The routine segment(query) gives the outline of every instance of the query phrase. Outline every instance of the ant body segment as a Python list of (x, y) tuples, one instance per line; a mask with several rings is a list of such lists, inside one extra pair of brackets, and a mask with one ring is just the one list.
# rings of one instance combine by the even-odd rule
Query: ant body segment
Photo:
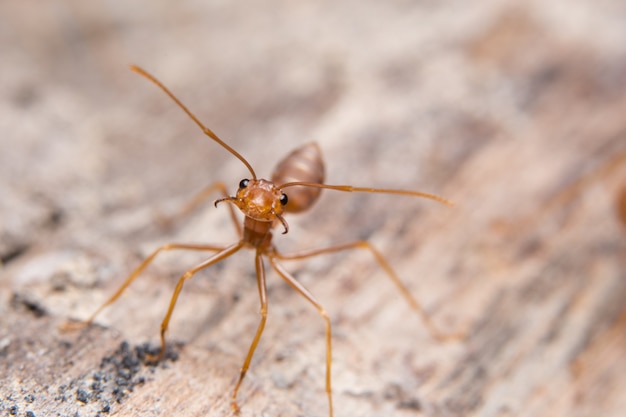
[[(453, 205), (447, 200), (435, 195), (415, 191), (371, 188), (324, 184), (324, 166), (319, 147), (316, 143), (305, 144), (288, 155), (278, 164), (270, 180), (259, 179), (249, 162), (197, 119), (178, 98), (153, 76), (139, 67), (131, 65), (131, 70), (151, 81), (170, 97), (200, 128), (208, 136), (241, 161), (249, 171), (250, 177), (239, 182), (238, 190), (234, 196), (229, 196), (223, 183), (216, 183), (202, 191), (189, 205), (196, 205), (218, 189), (224, 196), (215, 201), (215, 206), (221, 203), (228, 203), (228, 208), (239, 237), (239, 242), (225, 247), (211, 245), (174, 243), (163, 245), (150, 254), (126, 279), (123, 283), (85, 322), (75, 323), (81, 326), (89, 325), (102, 310), (117, 300), (126, 289), (160, 252), (174, 250), (185, 250), (215, 252), (212, 256), (185, 272), (178, 280), (160, 329), (161, 351), (149, 360), (159, 361), (167, 350), (165, 336), (171, 316), (184, 283), (197, 272), (226, 259), (244, 247), (255, 250), (255, 266), (260, 302), (260, 321), (239, 374), (232, 396), (232, 408), (238, 412), (237, 395), (265, 326), (268, 308), (264, 259), (268, 261), (273, 270), (290, 286), (313, 306), (325, 322), (326, 369), (325, 386), (328, 399), (329, 415), (333, 416), (331, 381), (331, 322), (325, 310), (315, 297), (282, 266), (280, 261), (302, 259), (324, 254), (359, 248), (369, 252), (402, 294), (413, 310), (417, 312), (433, 337), (438, 340), (459, 339), (462, 335), (447, 335), (438, 330), (422, 307), (411, 294), (379, 251), (366, 241), (358, 241), (319, 249), (286, 254), (279, 253), (272, 242), (272, 229), (279, 225), (284, 235), (290, 229), (284, 217), (288, 213), (302, 212), (310, 208), (318, 198), (323, 189), (351, 192), (382, 193), (426, 198), (448, 205)], [(242, 228), (236, 217), (234, 207), (238, 208), (245, 216)]]

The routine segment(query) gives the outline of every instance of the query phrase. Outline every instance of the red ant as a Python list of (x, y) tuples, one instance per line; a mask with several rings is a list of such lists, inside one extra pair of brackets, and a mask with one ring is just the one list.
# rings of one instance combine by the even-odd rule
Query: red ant
[[(298, 293), (313, 305), (325, 322), (326, 354), (326, 374), (325, 383), (329, 406), (329, 416), (333, 415), (331, 383), (331, 322), (325, 310), (315, 297), (282, 266), (278, 261), (309, 258), (318, 255), (359, 248), (369, 251), (413, 309), (419, 314), (432, 336), (438, 340), (463, 337), (459, 335), (445, 335), (436, 328), (421, 305), (416, 301), (378, 250), (366, 241), (359, 241), (313, 250), (299, 252), (285, 255), (277, 251), (272, 242), (272, 229), (277, 225), (283, 228), (283, 234), (288, 233), (289, 227), (284, 217), (286, 213), (300, 212), (309, 209), (318, 198), (322, 189), (350, 192), (383, 193), (427, 198), (448, 205), (453, 205), (447, 200), (435, 195), (415, 191), (332, 185), (324, 184), (324, 166), (318, 145), (314, 143), (306, 144), (292, 152), (277, 165), (271, 180), (259, 179), (249, 162), (197, 119), (178, 98), (153, 76), (137, 66), (130, 69), (148, 79), (162, 90), (197, 124), (204, 133), (241, 161), (249, 170), (251, 178), (241, 180), (235, 196), (228, 196), (224, 183), (217, 183), (207, 188), (192, 201), (193, 206), (217, 189), (225, 196), (215, 201), (215, 207), (220, 203), (229, 203), (230, 214), (240, 239), (237, 243), (224, 247), (211, 245), (171, 243), (161, 246), (149, 255), (126, 279), (116, 292), (85, 321), (78, 325), (89, 325), (104, 308), (114, 302), (159, 253), (173, 249), (216, 252), (214, 255), (184, 273), (179, 279), (172, 296), (167, 313), (161, 324), (161, 352), (148, 360), (157, 361), (163, 357), (166, 349), (165, 334), (178, 297), (184, 283), (196, 273), (229, 257), (244, 247), (254, 249), (256, 274), (261, 306), (260, 311), (261, 319), (241, 369), (232, 397), (232, 408), (238, 412), (237, 395), (265, 326), (267, 314), (267, 303), (264, 257), (268, 260), (273, 270)], [(233, 206), (239, 208), (245, 216), (243, 228), (238, 223)]]

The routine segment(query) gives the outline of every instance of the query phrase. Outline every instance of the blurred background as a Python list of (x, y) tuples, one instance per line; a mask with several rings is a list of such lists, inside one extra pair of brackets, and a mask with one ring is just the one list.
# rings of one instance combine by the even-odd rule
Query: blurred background
[[(231, 243), (237, 239), (224, 208), (207, 205), (168, 229), (159, 222), (208, 184), (222, 179), (233, 193), (248, 172), (243, 165), (207, 137), (157, 88), (127, 68), (139, 64), (162, 81), (209, 127), (250, 162), (260, 177), (268, 177), (278, 160), (303, 143), (318, 141), (325, 157), (328, 183), (417, 190), (439, 194), (456, 202), (455, 208), (406, 197), (324, 192), (318, 204), (307, 213), (287, 218), (290, 234), (274, 238), (283, 253), (366, 238), (379, 248), (432, 318), (446, 332), (466, 331), (465, 341), (437, 343), (367, 253), (340, 253), (286, 265), (324, 304), (334, 322), (334, 387), (336, 415), (379, 416), (619, 416), (626, 405), (626, 266), (626, 5), (622, 0), (485, 1), (296, 1), (265, 0), (244, 5), (222, 1), (70, 1), (60, 2), (0, 2), (0, 411), (18, 415), (91, 415), (118, 411), (131, 415), (231, 415), (229, 400), (236, 377), (258, 322), (258, 300), (251, 252), (239, 254), (187, 283), (170, 326), (169, 340), (183, 344), (178, 361), (154, 372), (120, 404), (89, 387), (94, 369), (126, 339), (132, 344), (158, 341), (158, 328), (177, 278), (204, 254), (164, 254), (92, 328), (66, 334), (56, 329), (66, 318), (86, 318), (148, 253), (165, 242)], [(271, 317), (241, 393), (242, 416), (326, 415), (323, 323), (314, 309), (272, 274), (267, 275)], [(89, 393), (88, 401), (79, 401), (79, 388)]]

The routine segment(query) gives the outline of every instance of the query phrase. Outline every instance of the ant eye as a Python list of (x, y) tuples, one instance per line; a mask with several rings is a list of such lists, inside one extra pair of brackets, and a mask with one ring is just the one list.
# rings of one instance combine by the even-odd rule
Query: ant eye
[(288, 201), (288, 197), (287, 195), (283, 193), (280, 198), (280, 202), (283, 206), (287, 205)]
[(249, 180), (248, 179), (244, 179), (240, 181), (239, 186), (240, 189), (245, 188), (246, 188), (249, 182)]

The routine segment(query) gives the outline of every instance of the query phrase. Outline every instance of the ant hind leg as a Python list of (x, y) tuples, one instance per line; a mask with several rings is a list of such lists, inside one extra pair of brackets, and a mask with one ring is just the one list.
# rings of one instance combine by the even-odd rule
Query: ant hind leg
[[(196, 209), (201, 204), (217, 191), (223, 197), (228, 197), (229, 195), (225, 184), (221, 181), (217, 181), (201, 190), (182, 206), (178, 211), (171, 215), (157, 214), (157, 222), (165, 228), (168, 228), (181, 217), (185, 217)], [(229, 213), (232, 222), (240, 239), (242, 238), (243, 234), (241, 223), (236, 216), (234, 208), (232, 205), (228, 205)]]

